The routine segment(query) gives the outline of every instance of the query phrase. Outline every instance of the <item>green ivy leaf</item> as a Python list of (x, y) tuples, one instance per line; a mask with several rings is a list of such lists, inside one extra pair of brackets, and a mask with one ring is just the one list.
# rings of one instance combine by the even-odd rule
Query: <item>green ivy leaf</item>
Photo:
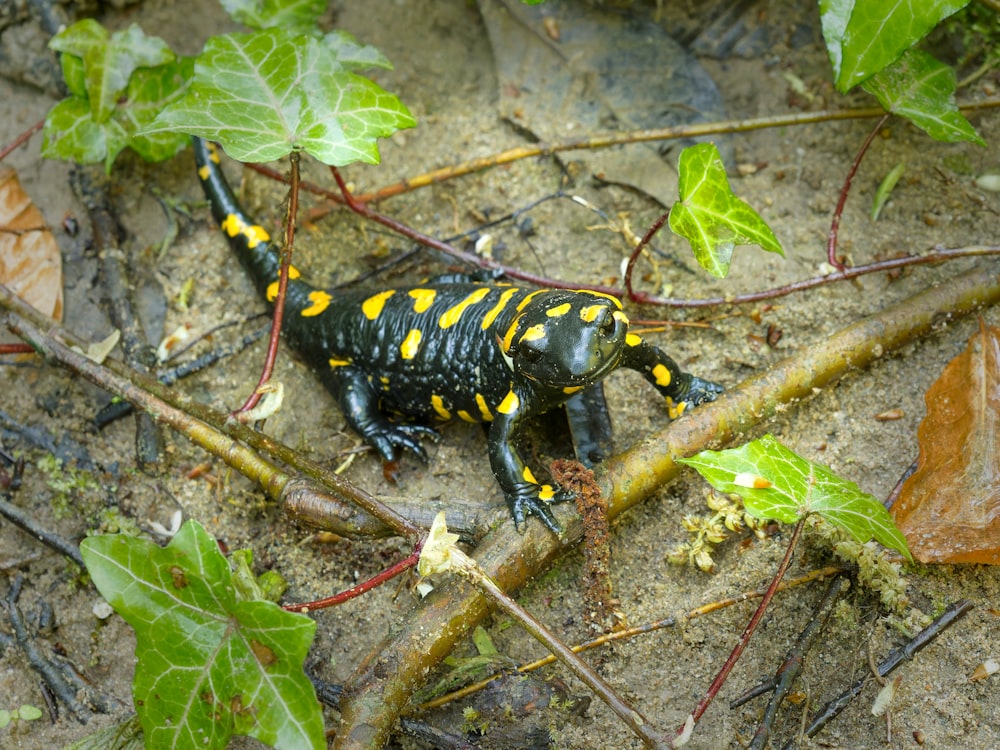
[(186, 522), (165, 549), (143, 539), (118, 535), (90, 537), (81, 543), (81, 551), (92, 579), (103, 596), (137, 632), (136, 665), (133, 695), (143, 728), (147, 748), (173, 747), (224, 748), (232, 734), (248, 735), (277, 748), (326, 748), (321, 715), (313, 687), (301, 667), (315, 632), (315, 623), (303, 615), (286, 612), (272, 602), (245, 600), (236, 595), (229, 566), (212, 537), (195, 521)]
[(732, 192), (718, 151), (713, 143), (701, 143), (683, 150), (678, 161), (680, 202), (674, 203), (669, 216), (669, 224), (672, 231), (688, 240), (699, 264), (715, 276), (722, 278), (728, 273), (735, 245), (757, 244), (767, 251), (784, 255), (781, 245), (769, 227), (754, 209)]
[(87, 98), (85, 70), (82, 58), (69, 53), (62, 53), (59, 57), (62, 73), (66, 84), (70, 94), (82, 98)]
[(806, 460), (781, 444), (770, 434), (735, 449), (720, 451), (706, 451), (679, 461), (693, 467), (718, 491), (742, 496), (746, 510), (756, 518), (772, 519), (791, 524), (811, 513), (818, 514), (829, 522), (845, 530), (861, 543), (874, 539), (884, 546), (898, 550), (912, 561), (905, 539), (881, 503), (874, 497), (861, 491), (856, 484), (838, 476), (823, 465)]
[(182, 100), (166, 108), (146, 133), (169, 129), (219, 141), (232, 157), (241, 161), (273, 161), (295, 150), (304, 150), (323, 162), (340, 166), (357, 161), (378, 164), (377, 139), (416, 123), (399, 99), (365, 78), (348, 71), (325, 41), (275, 28), (249, 34), (233, 34), (211, 38), (196, 62), (195, 79)]
[(350, 33), (340, 30), (335, 30), (323, 36), (323, 42), (334, 54), (341, 65), (350, 70), (355, 70), (373, 67), (385, 69), (392, 69), (392, 64), (384, 54), (374, 46), (361, 44)]
[(894, 63), (867, 80), (862, 85), (865, 90), (875, 96), (886, 110), (909, 120), (937, 140), (946, 142), (969, 141), (985, 146), (985, 142), (957, 108), (954, 101), (954, 94), (957, 84), (954, 70), (922, 50), (909, 50)]
[(127, 130), (131, 135), (128, 145), (148, 162), (165, 161), (185, 149), (190, 142), (188, 135), (166, 131), (149, 134), (143, 132), (164, 107), (180, 99), (193, 76), (194, 58), (182, 58), (176, 61), (153, 68), (145, 68), (135, 71), (129, 83), (126, 105), (120, 108), (115, 117), (124, 122)]
[(149, 37), (136, 25), (109, 35), (106, 29), (93, 19), (86, 19), (76, 23), (53, 37), (49, 44), (52, 49), (77, 56), (83, 60), (85, 86), (93, 120), (98, 123), (104, 123), (111, 117), (119, 99), (125, 92), (132, 74), (138, 67), (150, 67), (170, 62), (175, 58), (165, 41), (155, 37)]
[(233, 20), (254, 29), (262, 29), (275, 27), (298, 33), (311, 33), (316, 31), (318, 20), (327, 7), (327, 0), (220, 0), (223, 7)]
[(100, 124), (93, 119), (89, 100), (80, 97), (72, 96), (58, 103), (50, 110), (44, 126), (41, 153), (44, 157), (75, 161), (82, 164), (104, 162), (108, 172), (117, 155), (128, 145), (128, 134), (119, 122), (112, 118)]
[(845, 92), (891, 64), (904, 52), (925, 36), (941, 21), (966, 6), (970, 0), (924, 0), (904, 2), (887, 2), (883, 0), (820, 0), (821, 23), (838, 90)]

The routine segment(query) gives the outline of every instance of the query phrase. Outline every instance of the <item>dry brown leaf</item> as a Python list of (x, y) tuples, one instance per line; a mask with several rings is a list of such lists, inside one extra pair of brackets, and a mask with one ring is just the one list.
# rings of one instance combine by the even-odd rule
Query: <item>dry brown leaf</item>
[(61, 320), (63, 308), (61, 256), (55, 238), (49, 230), (41, 214), (20, 185), (15, 171), (0, 167), (0, 282), (37, 310), (57, 320)]
[(920, 450), (917, 470), (904, 484), (892, 513), (915, 558), (926, 563), (975, 563), (1000, 564), (1000, 329), (986, 326), (981, 320), (980, 329), (971, 339), (965, 351), (949, 363), (939, 378), (926, 393), (927, 414), (917, 431)]

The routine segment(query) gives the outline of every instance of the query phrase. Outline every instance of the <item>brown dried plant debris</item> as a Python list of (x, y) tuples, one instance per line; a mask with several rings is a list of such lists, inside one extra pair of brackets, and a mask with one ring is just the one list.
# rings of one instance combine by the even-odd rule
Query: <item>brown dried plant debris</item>
[(980, 330), (970, 339), (966, 350), (951, 361), (925, 395), (927, 415), (918, 429), (919, 455), (917, 470), (906, 481), (891, 511), (915, 558), (926, 563), (971, 563), (1000, 564), (1000, 452), (997, 445), (1000, 423), (1000, 330), (980, 322)]

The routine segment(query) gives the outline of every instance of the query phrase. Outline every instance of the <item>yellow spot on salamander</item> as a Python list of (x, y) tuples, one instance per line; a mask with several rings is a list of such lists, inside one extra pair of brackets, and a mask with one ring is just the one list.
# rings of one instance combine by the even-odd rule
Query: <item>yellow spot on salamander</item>
[(438, 324), (441, 329), (445, 329), (449, 328), (457, 323), (464, 312), (471, 306), (483, 300), (491, 291), (491, 287), (482, 287), (469, 294), (466, 298), (443, 313), (439, 319)]
[(378, 317), (382, 310), (386, 301), (395, 293), (395, 290), (386, 290), (369, 298), (362, 303), (362, 310), (365, 316), (370, 320), (374, 320)]
[(513, 338), (516, 333), (521, 317), (520, 315), (512, 321), (505, 334), (502, 341), (502, 350), (509, 353), (513, 344)]
[(563, 389), (563, 393), (568, 394), (572, 394), (577, 392), (581, 390), (586, 386), (565, 386)]
[(570, 303), (567, 302), (552, 308), (546, 311), (546, 317), (561, 317), (570, 311), (571, 307)]
[(289, 265), (288, 272), (288, 279), (296, 279), (300, 278), (301, 274), (299, 270), (293, 265)]
[(252, 249), (263, 242), (269, 242), (270, 236), (264, 228), (258, 225), (245, 226), (244, 235), (247, 240), (248, 247)]
[(550, 485), (544, 483), (539, 489), (538, 495), (540, 500), (546, 501), (550, 501), (554, 498), (555, 494), (554, 488)]
[(473, 417), (465, 410), (458, 410), (457, 413), (458, 417), (464, 421), (474, 423), (478, 421)]
[(408, 292), (410, 297), (414, 299), (414, 304), (413, 309), (415, 313), (423, 313), (431, 306), (437, 294), (436, 290), (430, 289), (413, 289)]
[(330, 358), (328, 361), (329, 366), (332, 368), (343, 367), (351, 364), (352, 360), (349, 358)]
[(411, 329), (403, 342), (400, 346), (400, 352), (403, 359), (413, 359), (419, 351), (419, 347), (422, 337), (422, 332), (418, 329)]
[(332, 296), (326, 292), (321, 290), (314, 290), (307, 296), (312, 304), (301, 311), (302, 317), (315, 317), (324, 311), (329, 305), (332, 300)]
[(442, 398), (438, 395), (431, 395), (431, 403), (432, 407), (438, 416), (443, 420), (447, 420), (451, 419), (451, 414), (445, 407)]
[(524, 309), (535, 296), (544, 293), (549, 290), (540, 289), (532, 292), (526, 295), (519, 303), (515, 309), (519, 312)]
[(210, 142), (211, 143), (207, 143), (207, 147), (209, 158), (213, 163), (220, 164), (220, 159), (217, 148), (215, 144)]
[(607, 306), (602, 304), (596, 304), (581, 308), (580, 313), (579, 312), (581, 320), (586, 323), (592, 323), (601, 315), (607, 311)]
[(619, 311), (615, 311), (613, 314), (613, 318), (617, 320), (625, 325), (629, 325), (629, 320), (627, 316), (623, 312)]
[(237, 214), (228, 214), (221, 224), (221, 227), (225, 233), (231, 237), (235, 237), (241, 233), (242, 229), (245, 224)]
[(212, 173), (212, 169), (208, 165), (204, 165), (198, 169), (198, 173), (199, 177), (202, 181), (208, 180)]
[(234, 238), (241, 234), (245, 237), (248, 247), (252, 249), (262, 242), (267, 242), (270, 238), (268, 232), (258, 225), (249, 225), (239, 216), (235, 214), (229, 214), (222, 223), (221, 226), (229, 237)]
[(481, 324), (482, 330), (486, 330), (493, 324), (497, 317), (507, 305), (511, 299), (519, 290), (513, 287), (505, 290), (501, 295), (497, 303), (484, 317)]
[(622, 302), (616, 297), (607, 293), (591, 290), (580, 290), (585, 293), (610, 300), (618, 310), (622, 310)]
[(483, 420), (488, 422), (493, 420), (493, 415), (490, 410), (486, 401), (482, 394), (476, 392), (475, 396), (475, 400)]
[(276, 298), (278, 293), (279, 283), (277, 280), (268, 285), (265, 292), (266, 298), (269, 302), (273, 302)]
[(537, 484), (537, 481), (534, 476), (529, 467), (525, 466), (522, 473), (524, 480), (533, 484)]
[(506, 415), (510, 415), (516, 412), (520, 406), (520, 402), (518, 396), (511, 389), (497, 408), (498, 412)]
[(632, 347), (636, 346), (642, 343), (641, 337), (636, 334), (628, 333), (625, 342), (627, 346)]
[(665, 398), (668, 410), (668, 414), (671, 419), (676, 419), (683, 414), (687, 406), (686, 402), (677, 403), (669, 397)]
[(540, 340), (545, 338), (546, 332), (545, 325), (540, 323), (532, 326), (527, 329), (518, 341), (523, 342), (528, 342)]
[(662, 387), (666, 387), (670, 385), (671, 381), (671, 375), (669, 369), (664, 364), (660, 363), (653, 367), (652, 374), (654, 376), (656, 384)]

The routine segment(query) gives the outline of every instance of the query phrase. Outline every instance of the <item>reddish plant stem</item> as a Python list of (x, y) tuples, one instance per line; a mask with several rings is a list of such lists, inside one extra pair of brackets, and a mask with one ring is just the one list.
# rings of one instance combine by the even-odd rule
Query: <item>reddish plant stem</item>
[(0, 344), (0, 355), (23, 354), (33, 354), (34, 350), (30, 345), (22, 343), (12, 343), (8, 344)]
[[(461, 250), (409, 227), (372, 209), (349, 193), (342, 177), (335, 168), (331, 168), (348, 206), (352, 210), (413, 240), (477, 267), (502, 271), (504, 275), (543, 287), (569, 289), (588, 289), (621, 298), (626, 296), (638, 303), (674, 308), (698, 308), (751, 303), (785, 296), (826, 284), (853, 279), (865, 275), (909, 266), (941, 262), (963, 257), (1000, 254), (1000, 246), (973, 246), (958, 248), (934, 248), (925, 254), (885, 260), (848, 268), (823, 276), (814, 277), (767, 290), (739, 295), (696, 299), (665, 298), (650, 294), (601, 285), (589, 285), (569, 282), (528, 273)], [(643, 239), (647, 244), (661, 224), (661, 216)]]
[(416, 546), (414, 551), (405, 558), (358, 585), (329, 597), (300, 604), (292, 604), (282, 605), (283, 609), (293, 612), (305, 613), (331, 607), (337, 606), (349, 600), (357, 597), (369, 591), (414, 567), (418, 562), (423, 541), (421, 540)]
[[(805, 518), (801, 518), (796, 525), (786, 550), (785, 555), (767, 590), (761, 599), (757, 609), (746, 626), (738, 642), (701, 700), (690, 716), (696, 724), (715, 698), (748, 644), (750, 639), (760, 622), (791, 562), (793, 554), (803, 530)], [(681, 735), (685, 729), (682, 725), (677, 731), (677, 736)]]
[(297, 151), (292, 151), (290, 158), (290, 196), (285, 222), (285, 241), (280, 256), (279, 284), (275, 300), (268, 346), (263, 367), (257, 385), (245, 402), (233, 415), (239, 418), (245, 415), (259, 403), (265, 386), (271, 379), (277, 358), (289, 276), (289, 271), (294, 246), (295, 224), (298, 207), (299, 179), (299, 166), (300, 158)]
[(643, 236), (632, 252), (627, 264), (624, 279), (625, 287), (629, 300), (636, 300), (636, 295), (632, 286), (632, 277), (633, 269), (642, 251), (650, 242), (663, 226), (669, 217), (669, 211), (661, 214), (653, 223)]
[(9, 154), (29, 140), (33, 135), (41, 130), (44, 126), (45, 120), (43, 119), (34, 124), (27, 130), (22, 133), (12, 142), (7, 146), (0, 150), (0, 161), (6, 158)]
[(845, 271), (845, 265), (837, 259), (836, 252), (840, 222), (853, 179), (856, 174), (862, 160), (877, 133), (881, 130), (890, 115), (886, 113), (879, 120), (869, 133), (856, 155), (846, 175), (840, 194), (837, 205), (832, 218), (830, 230), (828, 235), (827, 252), (828, 263), (839, 271)]

